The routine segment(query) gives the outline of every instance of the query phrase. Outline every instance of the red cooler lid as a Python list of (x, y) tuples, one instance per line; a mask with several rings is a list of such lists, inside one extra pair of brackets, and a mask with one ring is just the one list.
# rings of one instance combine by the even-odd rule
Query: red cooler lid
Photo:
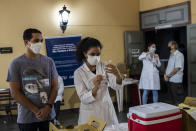
[(134, 114), (140, 117), (145, 118), (151, 118), (156, 117), (163, 116), (176, 113), (179, 112), (180, 112), (180, 111), (179, 107), (164, 103), (159, 102), (159, 103), (148, 104), (139, 106), (137, 106), (129, 108), (129, 112), (130, 116), (132, 114)]

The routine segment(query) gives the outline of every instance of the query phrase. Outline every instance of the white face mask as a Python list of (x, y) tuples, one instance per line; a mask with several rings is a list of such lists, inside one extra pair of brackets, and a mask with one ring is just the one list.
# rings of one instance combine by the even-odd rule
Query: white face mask
[(88, 55), (87, 62), (92, 66), (93, 66), (97, 65), (100, 61), (100, 56), (92, 56)]
[(155, 52), (156, 50), (156, 48), (151, 47), (150, 50), (151, 52)]
[(43, 43), (40, 42), (33, 44), (30, 42), (29, 41), (30, 47), (29, 48), (31, 49), (34, 54), (39, 54), (41, 51), (43, 47)]

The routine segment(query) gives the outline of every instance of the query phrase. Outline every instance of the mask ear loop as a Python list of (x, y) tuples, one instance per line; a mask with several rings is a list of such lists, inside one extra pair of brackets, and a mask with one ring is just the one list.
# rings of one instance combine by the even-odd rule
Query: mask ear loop
[[(31, 43), (32, 42), (28, 41), (26, 46), (30, 48), (31, 47)], [(30, 45), (30, 46), (29, 47), (29, 45)]]

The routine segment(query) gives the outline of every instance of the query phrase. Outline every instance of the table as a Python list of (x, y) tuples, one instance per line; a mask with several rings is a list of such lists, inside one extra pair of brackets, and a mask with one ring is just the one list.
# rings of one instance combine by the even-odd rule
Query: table
[[(178, 105), (180, 108), (182, 112), (182, 125), (183, 123), (182, 127), (182, 131), (196, 131), (196, 116), (193, 114), (191, 114), (196, 112), (196, 107), (191, 106), (183, 103), (182, 103)], [(190, 108), (188, 109), (183, 109), (185, 108)], [(186, 102), (186, 99), (185, 100)]]
[(140, 106), (142, 104), (141, 99), (141, 94), (139, 88), (139, 80), (135, 80), (131, 78), (126, 78), (122, 81), (122, 85), (123, 85), (121, 89), (117, 90), (116, 91), (117, 100), (119, 113), (120, 112), (124, 111), (123, 110), (123, 103), (124, 93), (124, 89), (125, 87), (126, 103), (128, 98), (127, 91), (127, 85), (132, 85), (137, 84), (138, 86), (138, 93)]
[(7, 88), (2, 88), (4, 89), (0, 89), (0, 91), (9, 91), (11, 89)]

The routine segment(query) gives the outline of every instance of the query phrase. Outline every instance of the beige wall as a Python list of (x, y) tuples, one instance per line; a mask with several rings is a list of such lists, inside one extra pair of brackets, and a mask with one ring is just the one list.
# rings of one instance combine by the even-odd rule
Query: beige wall
[(185, 2), (190, 0), (140, 0), (140, 11), (144, 11), (153, 9), (162, 7), (166, 6), (180, 3)]
[(196, 24), (196, 0), (140, 0), (140, 11), (145, 11), (154, 9), (170, 5), (172, 5), (184, 2), (190, 1), (191, 3), (191, 17), (193, 25), (195, 22)]
[[(139, 8), (139, 0), (122, 0), (124, 1), (116, 0), (0, 0), (0, 47), (12, 46), (14, 51), (13, 54), (1, 54), (0, 57), (1, 62), (0, 69), (0, 88), (8, 88), (8, 84), (5, 82), (6, 78), (8, 67), (12, 59), (13, 59), (24, 53), (25, 50), (22, 38), (22, 34), (25, 29), (31, 27), (40, 29), (45, 37), (58, 36), (69, 35), (82, 34), (83, 37), (90, 36), (98, 38), (103, 44), (102, 60), (106, 61), (111, 59), (114, 64), (124, 61), (124, 43), (123, 32), (126, 30), (139, 30), (139, 20), (138, 16)], [(62, 34), (59, 27), (58, 18), (58, 11), (65, 4), (71, 12), (69, 24), (65, 34)], [(64, 109), (75, 107), (78, 107), (79, 103), (76, 93), (74, 88), (66, 88), (64, 94), (65, 104)], [(45, 51), (42, 52), (45, 54)]]
[(196, 0), (191, 0), (191, 12), (192, 16), (191, 14), (192, 18), (192, 23), (195, 24), (196, 22)]

